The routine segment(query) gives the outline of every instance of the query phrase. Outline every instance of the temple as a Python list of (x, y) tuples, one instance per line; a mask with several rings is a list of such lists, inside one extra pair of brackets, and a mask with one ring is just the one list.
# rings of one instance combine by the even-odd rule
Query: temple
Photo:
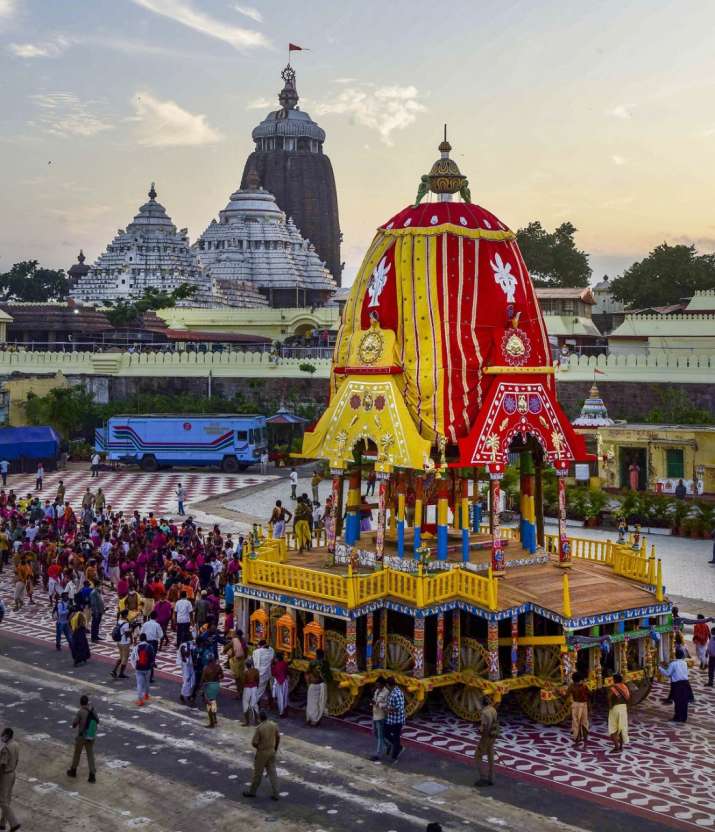
[(302, 237), (295, 224), (278, 206), (273, 195), (259, 186), (256, 173), (247, 176), (246, 186), (232, 194), (226, 207), (195, 242), (193, 248), (205, 274), (211, 280), (211, 300), (213, 304), (242, 307), (306, 307), (323, 305), (337, 289), (334, 280), (318, 256), (313, 245)]
[[(576, 461), (588, 460), (587, 450), (559, 405), (548, 339), (535, 290), (512, 231), (491, 212), (471, 202), (469, 182), (452, 159), (446, 134), (436, 163), (420, 180), (416, 201), (379, 226), (345, 304), (333, 358), (329, 407), (303, 439), (302, 458), (324, 460), (333, 484), (324, 528), (308, 551), (294, 549), (294, 539), (254, 530), (235, 600), (250, 623), (251, 642), (267, 637), (289, 656), (295, 684), (318, 647), (323, 647), (334, 674), (327, 693), (330, 714), (346, 713), (375, 680), (389, 671), (406, 691), (408, 716), (438, 694), (458, 716), (477, 721), (484, 693), (498, 701), (509, 695), (530, 719), (552, 724), (564, 719), (571, 708), (566, 686), (577, 669), (595, 690), (608, 686), (617, 671), (631, 685), (633, 705), (649, 693), (658, 660), (675, 648), (660, 564), (641, 538), (619, 543), (572, 538), (566, 527), (566, 478)], [(520, 518), (516, 528), (501, 524), (501, 482), (506, 475), (518, 477)], [(559, 507), (555, 531), (545, 529), (543, 490), (553, 486)], [(374, 477), (377, 491), (362, 490), (363, 479)]]
[(69, 295), (73, 299), (84, 303), (112, 302), (140, 296), (148, 289), (171, 291), (186, 283), (208, 291), (197, 261), (189, 246), (187, 229), (178, 230), (158, 200), (153, 182), (148, 194), (149, 200), (140, 207), (132, 222), (124, 229), (119, 229), (115, 237), (95, 263), (83, 274), (74, 273)]
[(296, 87), (294, 70), (289, 64), (282, 72), (284, 86), (279, 95), (280, 109), (272, 112), (252, 131), (255, 148), (246, 161), (241, 184), (242, 190), (250, 186), (250, 178), (257, 174), (260, 184), (274, 196), (279, 207), (295, 224), (303, 237), (311, 242), (338, 286), (341, 282), (342, 265), (340, 258), (341, 237), (336, 186), (330, 158), (322, 152), (326, 134), (298, 105), (299, 98)]

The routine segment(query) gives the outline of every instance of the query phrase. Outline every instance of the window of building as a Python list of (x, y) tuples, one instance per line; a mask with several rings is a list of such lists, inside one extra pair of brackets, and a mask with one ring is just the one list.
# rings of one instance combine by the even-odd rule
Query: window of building
[(684, 453), (683, 449), (670, 448), (666, 450), (666, 476), (670, 479), (677, 479), (684, 478)]

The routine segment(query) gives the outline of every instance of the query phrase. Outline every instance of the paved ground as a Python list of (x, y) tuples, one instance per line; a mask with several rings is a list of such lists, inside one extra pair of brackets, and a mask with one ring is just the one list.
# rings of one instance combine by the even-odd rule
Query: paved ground
[[(65, 498), (71, 502), (77, 512), (81, 504), (81, 500), (87, 486), (95, 493), (100, 486), (106, 495), (107, 504), (117, 511), (121, 511), (130, 516), (135, 509), (144, 514), (152, 511), (158, 516), (176, 518), (178, 509), (175, 494), (177, 484), (182, 483), (186, 493), (185, 510), (192, 515), (199, 524), (209, 525), (218, 519), (204, 510), (203, 504), (220, 495), (237, 492), (244, 489), (253, 489), (263, 483), (272, 482), (277, 478), (273, 475), (262, 475), (251, 472), (244, 474), (231, 475), (201, 471), (161, 471), (154, 473), (147, 473), (134, 469), (122, 469), (115, 472), (103, 471), (98, 478), (92, 478), (84, 466), (45, 475), (41, 499), (54, 499), (58, 483), (61, 478), (66, 488)], [(32, 475), (9, 476), (7, 487), (20, 496), (35, 492), (35, 479)], [(248, 526), (237, 521), (231, 522), (230, 518), (219, 518), (226, 530), (234, 531), (245, 530)]]
[[(691, 672), (697, 700), (688, 725), (676, 726), (670, 722), (671, 708), (660, 703), (662, 692), (659, 688), (631, 714), (631, 742), (622, 757), (610, 756), (603, 701), (596, 703), (591, 747), (587, 753), (572, 749), (567, 726), (548, 727), (532, 724), (507, 703), (502, 710), (502, 734), (499, 745), (500, 775), (515, 779), (504, 800), (529, 807), (518, 796), (524, 783), (535, 785), (545, 808), (553, 801), (558, 810), (539, 809), (575, 823), (577, 819), (565, 813), (561, 803), (595, 801), (584, 810), (593, 818), (609, 806), (617, 813), (635, 813), (634, 828), (650, 829), (657, 818), (686, 829), (715, 828), (715, 808), (707, 793), (715, 774), (715, 697), (712, 689), (703, 688), (703, 674), (695, 670)], [(0, 578), (0, 592), (8, 609), (0, 634), (12, 647), (9, 654), (34, 663), (58, 667), (78, 679), (97, 674), (111, 691), (118, 684), (107, 681), (106, 672), (115, 657), (116, 647), (108, 636), (114, 619), (115, 599), (109, 598), (109, 607), (102, 626), (103, 642), (93, 646), (91, 668), (70, 669), (70, 653), (54, 651), (54, 628), (47, 599), (43, 592), (35, 592), (36, 606), (26, 605), (18, 614), (11, 611), (12, 583), (7, 570)], [(408, 756), (429, 769), (429, 760), (439, 754), (455, 782), (462, 782), (471, 764), (478, 737), (473, 724), (454, 717), (437, 699), (409, 722), (404, 734), (415, 753)], [(370, 747), (370, 716), (364, 709), (339, 720), (330, 721), (341, 737), (333, 747), (357, 747), (364, 755)], [(174, 650), (164, 650), (158, 656), (158, 666), (165, 680), (173, 680), (167, 695), (174, 700), (178, 693), (178, 675)], [(27, 668), (20, 675), (34, 681), (35, 671)], [(228, 697), (233, 693), (228, 679), (223, 683)], [(126, 702), (130, 700), (130, 683), (125, 683)], [(691, 754), (694, 746), (701, 750), (697, 758)]]
[[(176, 701), (177, 685), (160, 674), (149, 705), (139, 710), (133, 704), (132, 683), (108, 678), (108, 664), (94, 657), (87, 667), (72, 669), (67, 654), (12, 635), (0, 627), (0, 723), (14, 725), (23, 751), (15, 805), (26, 830), (54, 832), (63, 821), (80, 832), (150, 829), (159, 832), (187, 832), (192, 829), (295, 830), (299, 832), (423, 832), (427, 821), (439, 821), (446, 832), (462, 829), (523, 832), (566, 832), (577, 829), (616, 832), (661, 832), (675, 826), (625, 812), (622, 805), (580, 800), (580, 795), (537, 780), (521, 777), (502, 760), (496, 786), (486, 794), (473, 788), (474, 772), (470, 763), (451, 754), (438, 755), (412, 742), (395, 768), (367, 761), (373, 740), (332, 719), (318, 729), (306, 729), (299, 712), (280, 722), (283, 739), (279, 755), (280, 803), (271, 803), (264, 783), (255, 802), (241, 798), (251, 768), (250, 729), (241, 728), (233, 696), (221, 697), (218, 731), (207, 731), (203, 712), (186, 708)], [(87, 784), (84, 761), (76, 781), (65, 777), (72, 738), (71, 723), (80, 693), (90, 694), (101, 718), (97, 742), (98, 784)], [(703, 775), (703, 788), (710, 786)]]
[[(544, 816), (482, 795), (469, 785), (474, 773), (460, 769), (455, 779), (446, 776), (454, 772), (416, 766), (386, 767), (365, 760), (366, 743), (328, 728), (309, 732), (293, 720), (282, 721), (283, 739), (279, 753), (280, 802), (271, 804), (265, 784), (254, 802), (240, 797), (249, 780), (252, 762), (251, 731), (238, 725), (233, 702), (221, 702), (219, 730), (210, 732), (204, 728), (205, 717), (200, 711), (186, 709), (175, 701), (176, 687), (161, 680), (152, 690), (152, 703), (139, 710), (131, 704), (132, 694), (120, 681), (107, 684), (104, 665), (70, 671), (60, 655), (0, 636), (0, 720), (15, 725), (22, 750), (16, 808), (27, 830), (53, 832), (62, 821), (79, 830), (150, 829), (157, 832), (187, 832), (191, 829), (291, 829), (300, 832), (342, 832), (346, 830), (389, 830), (393, 832), (421, 832), (428, 821), (438, 820), (446, 830), (532, 830), (536, 832), (567, 832), (576, 828), (554, 818), (555, 806)], [(87, 784), (84, 762), (75, 781), (66, 777), (72, 733), (70, 725), (80, 693), (89, 693), (101, 719), (96, 745), (98, 760), (97, 784)]]
[[(359, 711), (342, 720), (328, 720), (319, 732), (306, 730), (297, 711), (282, 726), (297, 744), (285, 768), (287, 815), (267, 802), (246, 809), (237, 794), (247, 769), (247, 735), (235, 725), (236, 707), (228, 690), (220, 708), (225, 717), (213, 757), (204, 744), (200, 715), (173, 704), (178, 692), (174, 653), (166, 650), (159, 655), (161, 700), (147, 712), (132, 712), (130, 684), (120, 688), (106, 676), (116, 648), (107, 636), (111, 625), (111, 604), (103, 629), (106, 640), (93, 648), (93, 658), (88, 667), (72, 670), (66, 650), (57, 654), (47, 599), (38, 593), (39, 606), (8, 614), (0, 631), (0, 715), (20, 727), (29, 752), (18, 789), (22, 808), (32, 813), (34, 830), (54, 830), (57, 819), (70, 819), (79, 830), (106, 829), (146, 828), (183, 832), (201, 823), (221, 831), (243, 821), (259, 829), (284, 827), (309, 832), (338, 829), (418, 830), (433, 816), (451, 828), (561, 829), (549, 818), (558, 818), (578, 828), (610, 831), (715, 828), (715, 808), (709, 796), (715, 774), (715, 703), (712, 689), (703, 688), (700, 672), (692, 671), (697, 700), (687, 725), (675, 727), (658, 691), (632, 713), (631, 742), (621, 758), (608, 755), (603, 704), (596, 705), (592, 748), (586, 753), (573, 750), (565, 727), (533, 726), (506, 705), (502, 712), (503, 732), (499, 745), (499, 782), (487, 802), (468, 788), (474, 776), (470, 767), (476, 736), (473, 725), (454, 717), (435, 702), (414, 718), (404, 732), (410, 747), (399, 763), (399, 772), (364, 763), (372, 747), (367, 713)], [(202, 501), (202, 511), (228, 502), (224, 515), (241, 518), (241, 525), (255, 517), (264, 518), (277, 497), (288, 501), (290, 489), (284, 479), (207, 474), (123, 472), (100, 480), (111, 501), (142, 498), (145, 507), (170, 514), (175, 477), (189, 484), (189, 502)], [(67, 701), (86, 688), (96, 694), (114, 721), (101, 741), (106, 750), (101, 781), (111, 772), (113, 791), (65, 782), (57, 749), (67, 741)], [(658, 537), (655, 544), (666, 566), (666, 582), (692, 592), (691, 599), (709, 594), (708, 542)], [(90, 481), (86, 471), (63, 476), (78, 497)], [(437, 783), (435, 794), (428, 799), (415, 787), (426, 781)], [(12, 594), (7, 573), (0, 578), (0, 592), (7, 604)], [(573, 530), (576, 535), (600, 536), (599, 530)], [(19, 493), (28, 487), (18, 480), (8, 483)], [(126, 809), (118, 808), (116, 794), (126, 795)], [(537, 809), (540, 819), (523, 816), (525, 809)], [(298, 491), (309, 491), (309, 479), (303, 479)], [(47, 478), (47, 490), (54, 493), (55, 479)], [(692, 612), (696, 603), (691, 600), (682, 607)], [(43, 701), (42, 709), (30, 706), (32, 700)], [(217, 519), (207, 512), (204, 523)]]

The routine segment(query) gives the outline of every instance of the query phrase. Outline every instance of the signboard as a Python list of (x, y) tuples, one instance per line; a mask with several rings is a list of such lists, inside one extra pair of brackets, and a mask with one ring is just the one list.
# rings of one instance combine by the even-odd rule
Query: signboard
[(588, 463), (575, 463), (575, 479), (578, 481), (589, 481), (590, 477), (590, 472)]

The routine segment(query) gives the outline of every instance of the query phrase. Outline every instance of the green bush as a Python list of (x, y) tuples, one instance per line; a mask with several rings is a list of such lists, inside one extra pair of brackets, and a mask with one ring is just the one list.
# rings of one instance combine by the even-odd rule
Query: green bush
[(312, 374), (316, 372), (316, 366), (308, 362), (304, 362), (299, 365), (299, 370), (307, 373)]

